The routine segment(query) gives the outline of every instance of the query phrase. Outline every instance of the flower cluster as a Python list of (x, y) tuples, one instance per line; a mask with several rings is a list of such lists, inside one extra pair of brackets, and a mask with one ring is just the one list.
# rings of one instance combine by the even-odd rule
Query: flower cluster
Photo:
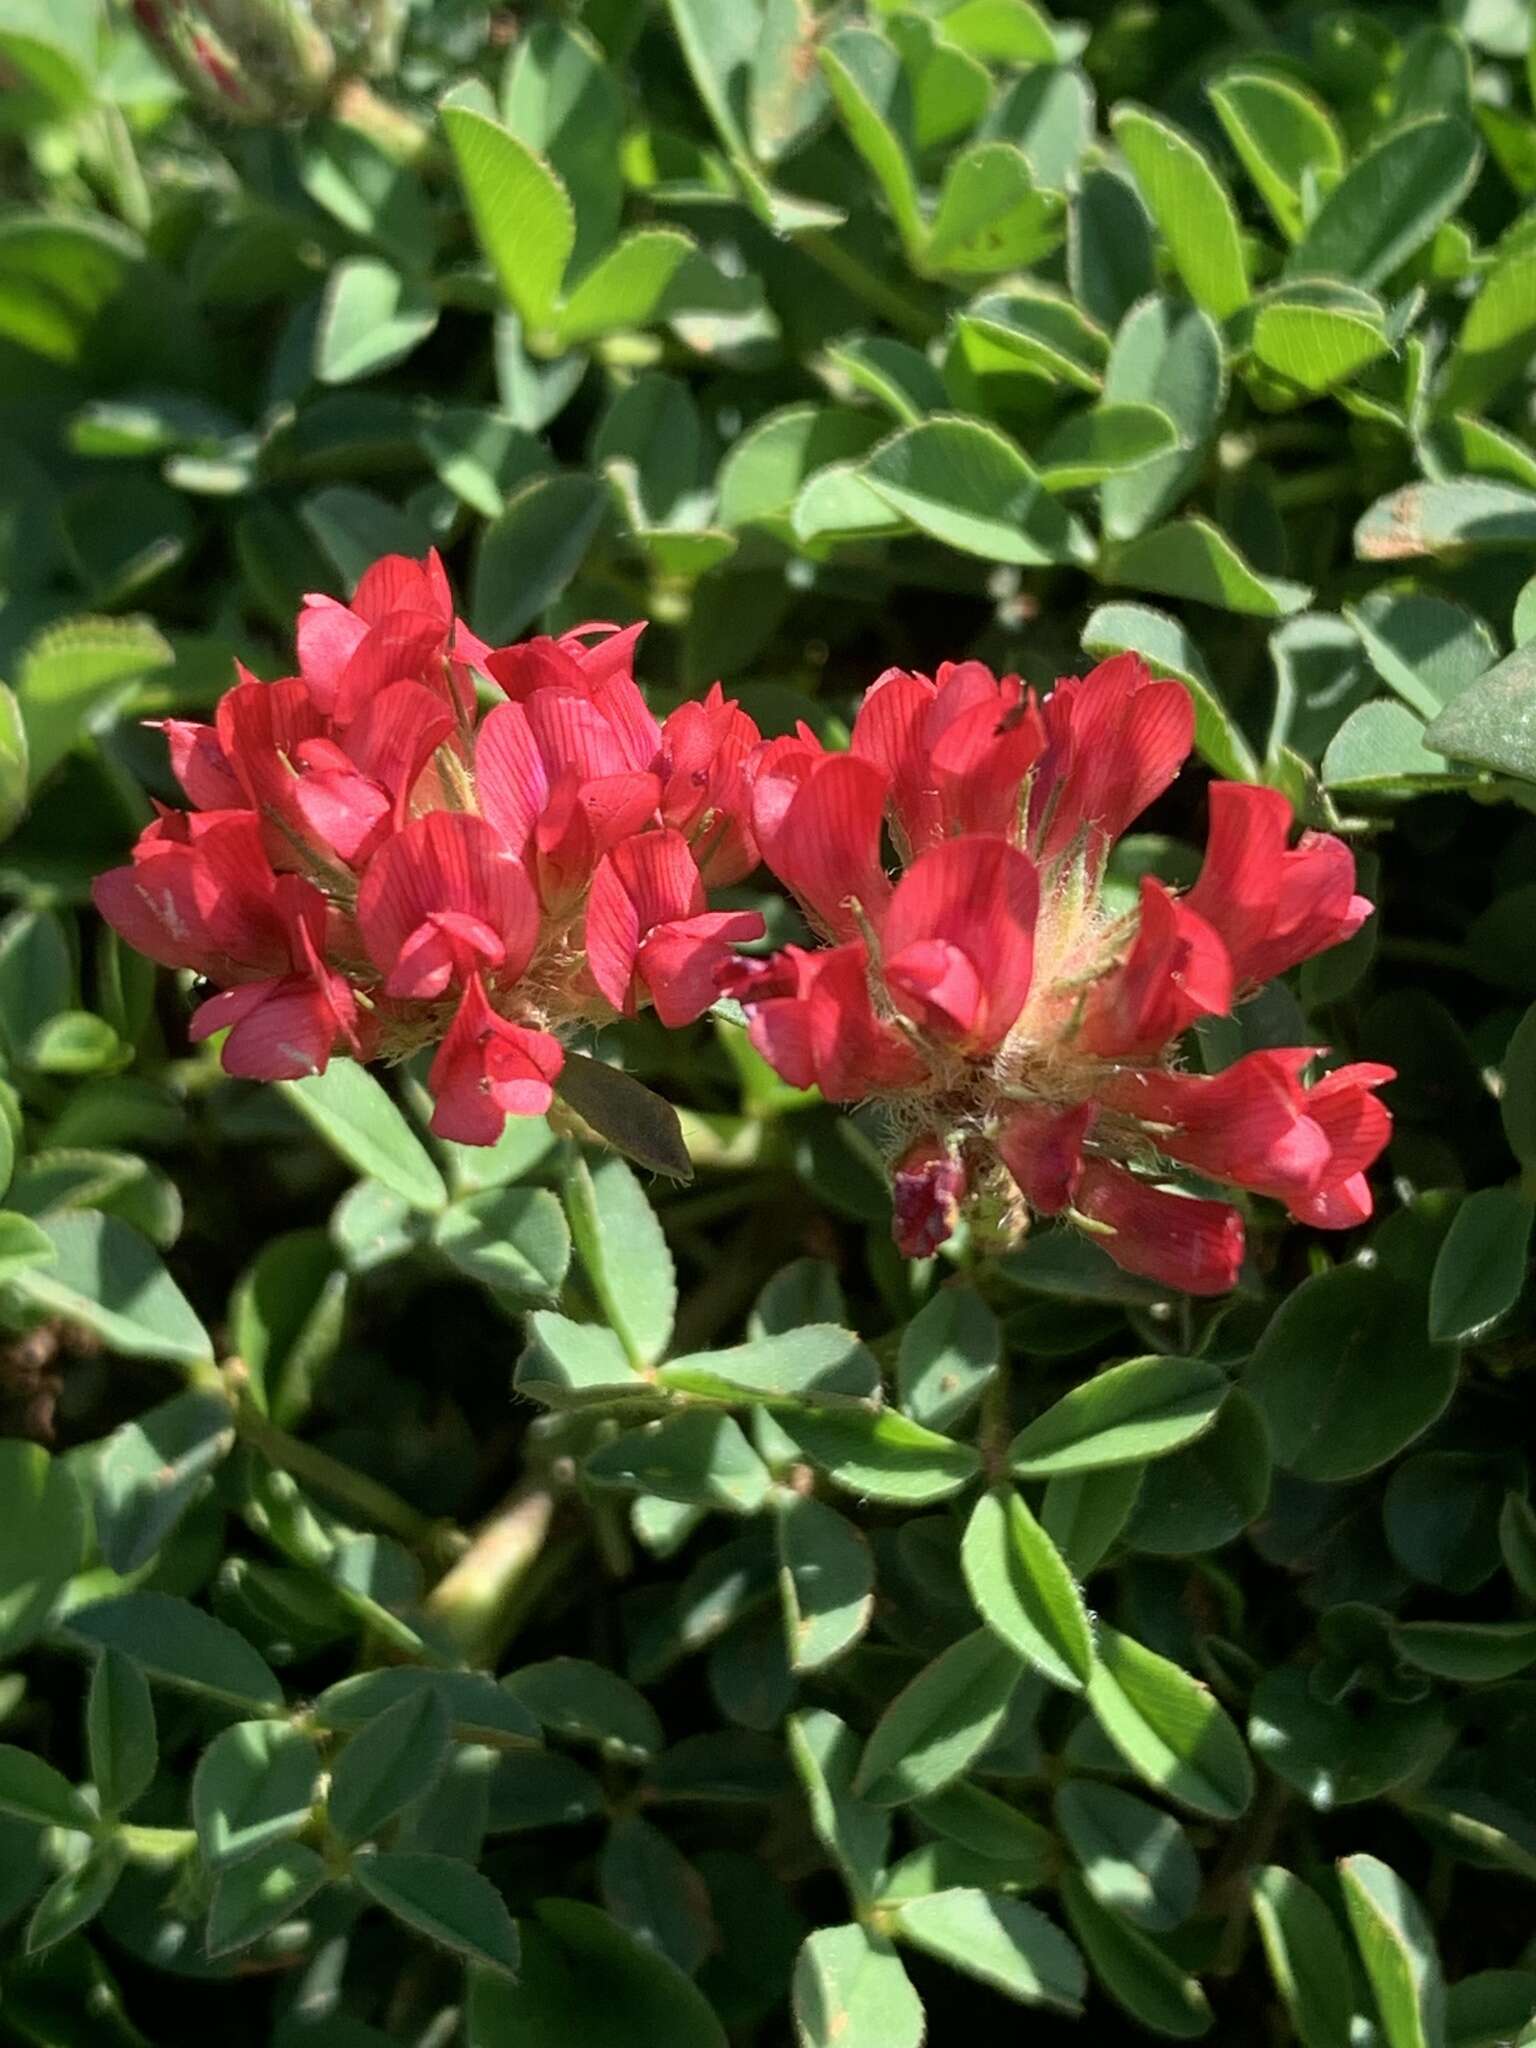
[(311, 596), (297, 622), (298, 675), (268, 684), (244, 674), (220, 702), (213, 725), (165, 721), (173, 769), (193, 809), (162, 812), (140, 837), (129, 864), (97, 879), (96, 905), (126, 941), (161, 964), (191, 970), (223, 989), (194, 1013), (193, 1039), (229, 1027), (222, 1058), (230, 1073), (263, 1080), (320, 1072), (335, 1051), (391, 1058), (437, 1044), (430, 1075), (435, 1132), (466, 1143), (493, 1143), (508, 1114), (544, 1112), (562, 1066), (561, 1027), (631, 1014), (648, 1002), (667, 1026), (688, 1024), (715, 1000), (733, 943), (762, 935), (756, 914), (709, 912), (704, 885), (738, 879), (757, 865), (744, 767), (760, 740), (752, 721), (717, 689), (656, 722), (630, 672), (640, 627), (594, 626), (493, 650), (456, 619), (446, 577), (435, 553), (422, 562), (391, 556), (368, 569), (349, 604)]
[[(908, 1255), (930, 1254), (951, 1232), (961, 1207), (1013, 1235), (1034, 1215), (1072, 1217), (1125, 1269), (1195, 1294), (1233, 1286), (1245, 1249), (1237, 1208), (1179, 1188), (1179, 1168), (1278, 1199), (1301, 1221), (1341, 1229), (1370, 1214), (1366, 1169), (1388, 1141), (1391, 1117), (1372, 1090), (1393, 1076), (1381, 1065), (1342, 1066), (1307, 1083), (1319, 1049), (1259, 1050), (1209, 1077), (1177, 1068), (1177, 1043), (1196, 1019), (1222, 1016), (1269, 978), (1356, 932), (1372, 907), (1355, 892), (1353, 857), (1337, 837), (1307, 831), (1290, 845), (1291, 806), (1272, 788), (1215, 783), (1204, 867), (1183, 896), (1146, 874), (1129, 914), (1105, 901), (1105, 870), (1114, 841), (1175, 778), (1193, 743), (1192, 701), (1180, 683), (1153, 679), (1138, 658), (1121, 655), (1043, 697), (973, 661), (941, 666), (936, 679), (892, 669), (863, 699), (848, 753), (827, 753), (810, 731), (764, 744), (749, 763), (753, 830), (766, 860), (828, 943), (735, 964), (728, 984), (746, 1006), (753, 1043), (784, 1079), (839, 1101), (882, 1099), (897, 1135), (893, 1174), (897, 1240)], [(902, 870), (892, 882), (882, 850), (888, 833)]]

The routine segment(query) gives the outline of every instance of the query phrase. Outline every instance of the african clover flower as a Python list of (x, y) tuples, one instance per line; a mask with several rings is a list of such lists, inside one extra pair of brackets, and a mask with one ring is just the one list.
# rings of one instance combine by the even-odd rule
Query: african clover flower
[[(421, 561), (387, 557), (367, 570), (349, 604), (312, 596), (297, 621), (298, 675), (268, 684), (243, 672), (208, 724), (165, 722), (173, 769), (193, 809), (163, 812), (141, 835), (129, 864), (97, 879), (96, 906), (127, 942), (165, 966), (190, 969), (222, 988), (192, 1018), (194, 1040), (228, 1028), (221, 1058), (230, 1073), (265, 1080), (319, 1073), (335, 1052), (392, 1058), (435, 1044), (429, 1079), (437, 1134), (467, 1143), (494, 1143), (507, 1116), (547, 1110), (564, 1061), (559, 1032), (652, 1005), (665, 1025), (688, 1024), (714, 1002), (732, 943), (761, 936), (757, 914), (709, 912), (704, 884), (736, 880), (757, 864), (743, 765), (760, 738), (752, 721), (717, 689), (656, 722), (630, 667), (642, 627), (594, 626), (493, 650), (458, 621), (437, 554)], [(480, 717), (481, 678), (503, 698)]]
[[(864, 697), (847, 754), (828, 754), (809, 730), (763, 745), (749, 764), (753, 829), (766, 860), (827, 944), (733, 965), (727, 982), (746, 1006), (752, 1042), (782, 1077), (836, 1101), (879, 1100), (897, 1134), (893, 1172), (896, 1240), (909, 1256), (932, 1253), (967, 1205), (1016, 1233), (1033, 1216), (1065, 1215), (1096, 1236), (1121, 1267), (1194, 1294), (1217, 1293), (1234, 1284), (1243, 1256), (1243, 1220), (1231, 1204), (1184, 1191), (1179, 1169), (1273, 1197), (1315, 1226), (1342, 1229), (1371, 1213), (1365, 1171), (1387, 1142), (1391, 1117), (1373, 1092), (1392, 1072), (1378, 1065), (1343, 1066), (1308, 1082), (1316, 1047), (1253, 1052), (1214, 1076), (1179, 1069), (1179, 1040), (1198, 1019), (1225, 1015), (1269, 978), (1352, 935), (1372, 908), (1354, 889), (1354, 859), (1337, 837), (1308, 831), (1290, 845), (1291, 805), (1274, 789), (1224, 782), (1212, 786), (1207, 856), (1196, 884), (1182, 896), (1148, 875), (1129, 915), (1107, 902), (1102, 888), (1113, 842), (1175, 778), (1194, 740), (1190, 696), (1126, 654), (1043, 697), (973, 661), (942, 665), (936, 678), (888, 670)], [(902, 870), (892, 882), (881, 850), (888, 831)]]

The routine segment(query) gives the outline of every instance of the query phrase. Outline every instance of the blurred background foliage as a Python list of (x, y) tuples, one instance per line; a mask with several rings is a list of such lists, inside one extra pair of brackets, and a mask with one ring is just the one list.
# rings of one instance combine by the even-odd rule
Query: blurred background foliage
[[(599, 0), (548, 9), (284, 0), (0, 1), (0, 936), (0, 1943), (0, 2034), (27, 2043), (511, 2044), (805, 2043), (943, 2048), (1029, 2004), (1033, 2040), (1201, 2035), (1320, 2048), (1482, 2048), (1535, 2037), (1536, 1514), (1529, 1499), (1531, 1173), (1536, 1169), (1536, 454), (1536, 61), (1526, 0), (1345, 7), (1119, 0), (1054, 20), (1030, 0)], [(900, 1262), (869, 1128), (779, 1084), (725, 1016), (680, 1039), (636, 1023), (591, 1048), (678, 1102), (697, 1177), (656, 1186), (538, 1121), (483, 1156), (426, 1141), (412, 1073), (254, 1090), (185, 1045), (186, 991), (124, 953), (86, 910), (88, 883), (173, 789), (151, 718), (206, 712), (240, 659), (281, 676), (302, 592), (346, 592), (377, 554), (442, 549), (475, 629), (493, 638), (648, 616), (641, 671), (658, 709), (723, 678), (768, 733), (806, 719), (832, 742), (878, 671), (973, 654), (1041, 684), (1126, 647), (1191, 688), (1206, 768), (1272, 784), (1354, 843), (1380, 916), (1202, 1051), (1317, 1042), (1395, 1065), (1397, 1129), (1377, 1224), (1342, 1246), (1256, 1215), (1252, 1268), (1232, 1302), (1191, 1309), (1048, 1234), (995, 1261)], [(1118, 874), (1187, 880), (1203, 833), (1198, 775), (1148, 817)], [(792, 913), (749, 881), (779, 937)]]

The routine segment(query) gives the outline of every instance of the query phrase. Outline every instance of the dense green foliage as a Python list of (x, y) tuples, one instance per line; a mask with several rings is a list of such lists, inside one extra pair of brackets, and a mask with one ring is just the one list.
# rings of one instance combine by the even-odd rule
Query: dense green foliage
[[(180, 84), (106, 0), (0, 0), (0, 888), (0, 1862), (0, 2035), (25, 2044), (306, 2048), (721, 2048), (916, 2048), (1020, 2024), (1034, 2041), (1213, 2037), (1328, 2048), (1480, 2048), (1536, 2040), (1536, 1511), (1530, 1491), (1536, 998), (1536, 62), (1527, 0), (1277, 9), (1243, 0), (1099, 4), (1057, 23), (1029, 0), (593, 0), (564, 7), (173, 5)], [(680, 1038), (639, 1022), (588, 1048), (677, 1103), (696, 1177), (671, 1183), (537, 1120), (482, 1154), (429, 1140), (412, 1071), (252, 1088), (185, 1043), (186, 990), (123, 951), (88, 909), (88, 885), (173, 787), (148, 718), (207, 710), (240, 658), (280, 676), (302, 592), (346, 592), (372, 557), (437, 544), (482, 634), (649, 616), (641, 672), (659, 709), (723, 677), (768, 733), (805, 718), (834, 744), (876, 673), (973, 653), (1040, 683), (1125, 647), (1190, 687), (1207, 768), (1272, 784), (1355, 844), (1379, 917), (1245, 1011), (1214, 1054), (1311, 1042), (1394, 1064), (1397, 1130), (1368, 1230), (1325, 1239), (1254, 1203), (1250, 1275), (1230, 1302), (1176, 1302), (1050, 1231), (997, 1258), (900, 1262), (869, 1130), (771, 1076), (727, 1015)], [(1198, 774), (1125, 847), (1127, 866), (1187, 881), (1201, 836)], [(732, 894), (791, 928), (761, 876)]]

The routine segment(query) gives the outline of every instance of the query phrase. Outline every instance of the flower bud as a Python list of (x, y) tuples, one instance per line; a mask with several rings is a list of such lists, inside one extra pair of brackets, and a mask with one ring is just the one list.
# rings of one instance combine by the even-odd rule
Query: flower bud
[(253, 125), (301, 119), (319, 109), (328, 99), (337, 63), (332, 43), (299, 0), (144, 0), (133, 0), (133, 15), (161, 58), (202, 109), (226, 120)]

